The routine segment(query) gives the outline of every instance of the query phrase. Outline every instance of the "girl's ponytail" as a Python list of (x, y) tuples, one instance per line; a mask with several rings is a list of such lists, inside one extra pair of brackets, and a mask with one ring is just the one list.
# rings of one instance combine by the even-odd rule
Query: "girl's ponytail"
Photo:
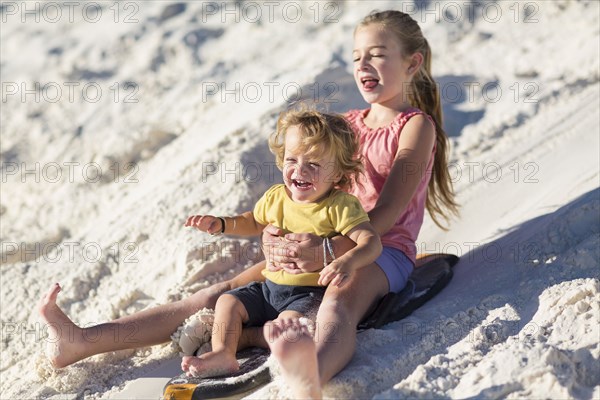
[(458, 205), (455, 201), (452, 183), (448, 169), (448, 139), (443, 127), (441, 102), (438, 87), (431, 74), (431, 67), (432, 53), (428, 42), (424, 37), (418, 24), (407, 14), (397, 11), (386, 11), (372, 13), (366, 17), (359, 26), (365, 26), (373, 23), (377, 23), (392, 31), (399, 40), (402, 48), (406, 54), (422, 53), (423, 61), (421, 68), (415, 74), (407, 94), (409, 103), (414, 107), (418, 108), (430, 116), (435, 121), (436, 137), (436, 144), (435, 161), (433, 165), (432, 178), (429, 183), (426, 207), (434, 222), (443, 229), (447, 229), (442, 225), (439, 217), (444, 218), (447, 222), (449, 218), (448, 212), (458, 216)]
[(411, 105), (420, 109), (427, 114), (431, 116), (435, 123), (436, 135), (436, 144), (435, 161), (433, 165), (432, 178), (429, 183), (426, 207), (434, 222), (441, 228), (445, 229), (438, 217), (443, 217), (447, 223), (448, 217), (445, 212), (446, 211), (458, 216), (458, 205), (455, 201), (453, 187), (448, 168), (448, 157), (449, 149), (447, 136), (443, 128), (443, 117), (439, 89), (431, 74), (431, 62), (432, 54), (427, 40), (423, 37), (423, 52), (424, 60), (421, 68), (414, 76), (409, 93), (409, 101)]

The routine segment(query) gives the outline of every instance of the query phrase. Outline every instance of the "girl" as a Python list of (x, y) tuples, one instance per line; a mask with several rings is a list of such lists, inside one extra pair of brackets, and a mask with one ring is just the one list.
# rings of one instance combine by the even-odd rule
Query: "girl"
[[(442, 127), (440, 100), (430, 70), (431, 50), (418, 25), (409, 15), (396, 11), (385, 11), (367, 16), (355, 30), (353, 55), (355, 80), (364, 99), (371, 105), (370, 109), (348, 112), (347, 117), (354, 127), (362, 145), (366, 174), (363, 182), (351, 190), (361, 201), (381, 239), (384, 249), (372, 267), (360, 269), (344, 287), (328, 287), (317, 316), (316, 329), (326, 327), (314, 337), (320, 338), (316, 344), (300, 321), (292, 318), (271, 322), (265, 326), (264, 333), (272, 352), (281, 364), (283, 375), (297, 398), (320, 398), (322, 386), (349, 362), (354, 352), (357, 325), (387, 292), (402, 290), (415, 263), (416, 251), (415, 242), (423, 220), (425, 207), (438, 225), (440, 216), (448, 219), (443, 210), (458, 213), (447, 169), (447, 139)], [(290, 253), (290, 246), (273, 250), (279, 245), (272, 238), (283, 233), (270, 227), (265, 239), (276, 255), (272, 263), (293, 273), (312, 270), (311, 260), (293, 258), (295, 254), (320, 254), (315, 249), (318, 241), (310, 234), (287, 234), (286, 239), (297, 242), (297, 250)], [(335, 254), (342, 254), (354, 245), (341, 238), (335, 240)], [(284, 340), (290, 335), (302, 338), (294, 341)]]
[(288, 112), (280, 117), (275, 134), (269, 142), (271, 150), (276, 156), (278, 167), (283, 171), (284, 183), (272, 186), (256, 204), (253, 211), (236, 216), (224, 218), (207, 215), (190, 216), (185, 226), (193, 226), (204, 232), (259, 236), (267, 224), (272, 224), (291, 232), (311, 232), (326, 240), (340, 233), (356, 243), (356, 247), (330, 263), (318, 273), (289, 274), (284, 271), (263, 271), (267, 281), (253, 283), (227, 292), (218, 298), (215, 310), (212, 339), (212, 351), (196, 357), (183, 357), (182, 369), (190, 375), (199, 377), (216, 376), (236, 372), (240, 368), (235, 355), (243, 326), (262, 326), (268, 321), (277, 318), (298, 319), (317, 309), (327, 284), (343, 287), (357, 269), (370, 265), (381, 254), (381, 243), (369, 222), (369, 218), (355, 197), (339, 189), (348, 188), (362, 168), (358, 155), (358, 144), (352, 129), (343, 117), (304, 110)]
[[(364, 182), (365, 191), (357, 193), (386, 249), (372, 268), (360, 268), (342, 288), (329, 285), (317, 316), (318, 327), (337, 327), (320, 333), (319, 342), (313, 343), (304, 326), (295, 318), (271, 323), (265, 333), (273, 353), (280, 361), (284, 375), (293, 385), (297, 397), (320, 397), (321, 387), (346, 365), (353, 355), (356, 338), (356, 326), (384, 294), (402, 284), (401, 280), (411, 268), (412, 249), (426, 208), (436, 223), (449, 212), (457, 212), (447, 168), (446, 150), (447, 139), (442, 129), (441, 111), (438, 94), (430, 72), (431, 51), (416, 22), (406, 14), (396, 11), (387, 11), (367, 16), (355, 30), (354, 75), (361, 94), (372, 107), (367, 110), (350, 112), (348, 116), (363, 143), (364, 160), (367, 164)], [(263, 278), (261, 272), (267, 263), (262, 263), (245, 271), (232, 280), (216, 284), (180, 301), (153, 308), (94, 327), (78, 328), (54, 303), (61, 287), (54, 285), (40, 304), (40, 313), (58, 339), (51, 360), (56, 367), (65, 366), (84, 358), (99, 353), (166, 342), (184, 320), (204, 307), (214, 307), (219, 294)], [(289, 240), (284, 247), (277, 247), (283, 232), (273, 227), (267, 227), (263, 243), (271, 242), (266, 251), (270, 262), (292, 273), (317, 270), (323, 266), (322, 239), (310, 234), (287, 234), (286, 238), (297, 242), (295, 251), (290, 252)], [(339, 257), (354, 245), (341, 238), (333, 238), (335, 255)], [(115, 340), (114, 332), (131, 331), (133, 326), (136, 330), (133, 340)], [(299, 334), (299, 340), (292, 344), (283, 340), (289, 330)], [(250, 344), (246, 339), (254, 336), (250, 333), (241, 338), (240, 347)], [(384, 151), (388, 161), (382, 164), (383, 155)]]

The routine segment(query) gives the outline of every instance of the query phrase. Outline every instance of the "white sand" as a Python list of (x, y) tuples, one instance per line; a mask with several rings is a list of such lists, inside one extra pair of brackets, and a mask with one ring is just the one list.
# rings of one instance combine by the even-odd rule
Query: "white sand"
[[(364, 106), (350, 75), (353, 26), (372, 9), (403, 8), (419, 20), (434, 50), (434, 75), (442, 86), (446, 127), (452, 138), (452, 171), (463, 215), (444, 233), (427, 220), (419, 238), (419, 251), (448, 251), (462, 256), (450, 286), (435, 299), (403, 321), (362, 333), (354, 360), (326, 388), (326, 395), (337, 398), (600, 398), (600, 223), (599, 2), (556, 1), (484, 3), (476, 8), (461, 2), (428, 2), (427, 10), (419, 10), (410, 3), (348, 1), (341, 3), (228, 3), (229, 14), (215, 8), (222, 3), (102, 3), (102, 14), (82, 4), (3, 2), (0, 15), (2, 88), (1, 119), (1, 317), (2, 323), (0, 399), (109, 397), (177, 355), (171, 345), (100, 355), (55, 372), (42, 359), (45, 332), (33, 307), (54, 281), (64, 285), (58, 304), (80, 325), (105, 321), (188, 295), (212, 282), (224, 279), (251, 264), (257, 253), (255, 241), (210, 237), (181, 227), (191, 213), (232, 214), (250, 209), (264, 189), (280, 179), (265, 143), (279, 113), (300, 87), (304, 98), (322, 97), (336, 112)], [(276, 383), (253, 396), (278, 396)], [(228, 92), (210, 95), (221, 83)], [(262, 23), (256, 23), (256, 10), (262, 12)], [(301, 6), (302, 16), (292, 23)]]

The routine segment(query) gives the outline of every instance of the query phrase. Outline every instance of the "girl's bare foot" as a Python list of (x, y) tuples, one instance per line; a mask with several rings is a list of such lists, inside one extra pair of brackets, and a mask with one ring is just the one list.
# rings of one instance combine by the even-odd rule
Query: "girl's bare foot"
[(236, 372), (239, 370), (239, 364), (235, 356), (222, 350), (217, 352), (211, 352), (203, 354), (197, 357), (193, 356), (183, 356), (181, 367), (183, 371), (187, 372), (187, 376), (192, 376), (200, 378), (221, 376)]
[(273, 355), (279, 363), (281, 368), (283, 377), (292, 390), (294, 398), (305, 398), (318, 399), (322, 397), (318, 366), (316, 347), (307, 325), (296, 318), (291, 319), (280, 319), (264, 324), (264, 335)]
[(56, 304), (56, 298), (61, 289), (60, 285), (56, 283), (50, 289), (46, 295), (42, 298), (38, 304), (38, 309), (39, 313), (46, 323), (48, 335), (46, 339), (46, 353), (53, 366), (60, 369), (84, 358), (84, 343), (82, 343), (82, 330), (71, 321)]

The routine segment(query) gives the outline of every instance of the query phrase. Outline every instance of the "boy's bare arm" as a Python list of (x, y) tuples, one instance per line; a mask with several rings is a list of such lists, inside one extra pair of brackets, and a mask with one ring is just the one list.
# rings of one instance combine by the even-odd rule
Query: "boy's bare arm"
[(228, 235), (249, 236), (258, 236), (264, 228), (264, 225), (262, 225), (255, 220), (252, 212), (246, 212), (240, 215), (231, 217), (217, 217), (210, 215), (196, 215), (188, 217), (188, 218), (185, 224), (186, 227), (193, 227), (213, 235), (223, 233)]
[(229, 234), (241, 236), (257, 236), (261, 234), (265, 226), (257, 222), (254, 217), (252, 212), (246, 212), (240, 215), (232, 217), (224, 217), (225, 225), (224, 234), (230, 235)]

